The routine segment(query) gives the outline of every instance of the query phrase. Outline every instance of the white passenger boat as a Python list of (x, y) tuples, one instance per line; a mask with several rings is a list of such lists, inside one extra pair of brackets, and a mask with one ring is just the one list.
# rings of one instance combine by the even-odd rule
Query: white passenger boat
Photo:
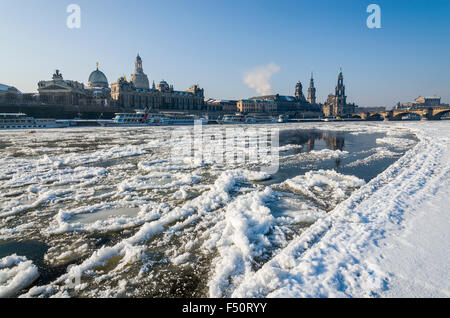
[(278, 120), (269, 115), (253, 114), (250, 115), (246, 117), (246, 121), (249, 123), (257, 124), (272, 123), (276, 123), (277, 121)]
[(111, 124), (107, 126), (157, 126), (180, 125), (194, 125), (198, 121), (205, 125), (208, 124), (208, 120), (204, 118), (200, 118), (192, 115), (153, 114), (142, 112), (138, 112), (134, 113), (117, 113)]
[(227, 125), (238, 124), (247, 124), (251, 123), (251, 120), (245, 116), (241, 114), (237, 114), (235, 115), (224, 115), (224, 117), (220, 120), (218, 120), (219, 124)]
[(116, 113), (111, 125), (114, 126), (147, 126), (148, 124), (148, 120), (149, 114), (142, 112), (137, 112), (135, 113)]
[(167, 121), (168, 119), (170, 125), (193, 125), (197, 123), (199, 123), (203, 125), (207, 125), (209, 120), (205, 118), (201, 118), (193, 115), (167, 115)]
[(63, 128), (68, 127), (68, 123), (63, 122), (59, 122), (54, 119), (37, 119), (30, 117), (23, 113), (0, 113), (0, 130), (19, 129), (40, 129), (59, 128)]
[(273, 117), (269, 115), (253, 114), (247, 115), (239, 114), (240, 113), (233, 115), (225, 115), (222, 119), (218, 121), (220, 125), (221, 124), (225, 125), (240, 124), (256, 124), (271, 123), (275, 123), (277, 122), (276, 118)]

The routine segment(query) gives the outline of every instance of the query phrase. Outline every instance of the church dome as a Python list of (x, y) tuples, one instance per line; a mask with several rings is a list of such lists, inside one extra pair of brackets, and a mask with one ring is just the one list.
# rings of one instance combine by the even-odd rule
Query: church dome
[(98, 67), (98, 62), (97, 64), (97, 69), (90, 74), (88, 82), (89, 87), (109, 87), (107, 78), (104, 73), (99, 70)]
[(162, 80), (158, 85), (158, 89), (163, 92), (169, 91), (170, 90), (170, 86), (169, 85), (166, 81)]

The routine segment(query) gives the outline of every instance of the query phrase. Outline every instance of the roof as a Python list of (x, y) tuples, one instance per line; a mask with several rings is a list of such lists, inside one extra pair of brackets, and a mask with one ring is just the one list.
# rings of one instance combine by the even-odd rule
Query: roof
[(272, 100), (288, 102), (296, 102), (296, 101), (295, 97), (291, 96), (280, 95), (274, 94), (276, 95), (269, 95), (253, 97), (250, 99), (255, 100)]
[(294, 100), (296, 99), (292, 96), (281, 96), (281, 94), (278, 98), (278, 100), (292, 102), (296, 101)]
[(90, 74), (88, 82), (94, 86), (100, 84), (102, 84), (98, 86), (108, 85), (108, 81), (104, 73), (100, 71), (97, 69)]
[(3, 84), (0, 83), (0, 91), (2, 91), (6, 92), (10, 90), (11, 89), (17, 91), (18, 94), (22, 94), (23, 93), (16, 88), (12, 86), (10, 86)]

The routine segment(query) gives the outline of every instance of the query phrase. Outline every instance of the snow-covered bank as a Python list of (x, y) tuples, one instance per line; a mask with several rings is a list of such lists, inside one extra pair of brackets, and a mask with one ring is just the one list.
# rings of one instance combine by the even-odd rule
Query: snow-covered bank
[(423, 204), (419, 209), (405, 213), (404, 230), (397, 236), (389, 237), (384, 243), (379, 266), (389, 272), (394, 273), (389, 282), (389, 288), (381, 295), (385, 297), (450, 297), (450, 254), (449, 250), (450, 240), (450, 215), (448, 205), (448, 198), (450, 198), (450, 176), (448, 176), (433, 197)]
[(358, 190), (347, 200), (339, 205), (329, 214), (318, 221), (256, 272), (247, 276), (231, 296), (238, 297), (366, 297), (389, 296), (450, 296), (450, 253), (448, 236), (449, 212), (447, 207), (449, 203), (450, 151), (450, 126), (448, 122), (424, 123), (402, 124), (415, 132), (420, 140), (419, 144), (379, 176)]

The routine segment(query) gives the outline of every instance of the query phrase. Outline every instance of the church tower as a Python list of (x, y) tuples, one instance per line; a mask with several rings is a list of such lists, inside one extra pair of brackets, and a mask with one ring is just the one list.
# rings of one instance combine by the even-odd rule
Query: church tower
[(310, 86), (308, 90), (308, 102), (311, 104), (315, 105), (316, 103), (316, 89), (314, 83), (313, 74), (311, 74)]
[(345, 94), (345, 86), (343, 80), (344, 80), (343, 76), (342, 69), (341, 70), (338, 77), (338, 81), (335, 92), (335, 98), (334, 109), (333, 111), (335, 115), (339, 116), (344, 114), (344, 109), (347, 103), (346, 98), (347, 98)]
[(142, 60), (139, 54), (138, 54), (136, 58), (135, 65), (135, 69), (134, 74), (131, 75), (131, 80), (134, 84), (135, 87), (139, 89), (150, 89), (149, 82), (147, 75), (143, 72), (143, 65)]
[(138, 53), (135, 63), (135, 73), (143, 73), (142, 59), (141, 58), (139, 54)]
[(298, 100), (303, 101), (305, 100), (305, 97), (303, 93), (303, 87), (300, 81), (299, 80), (296, 86), (295, 94), (295, 98)]

